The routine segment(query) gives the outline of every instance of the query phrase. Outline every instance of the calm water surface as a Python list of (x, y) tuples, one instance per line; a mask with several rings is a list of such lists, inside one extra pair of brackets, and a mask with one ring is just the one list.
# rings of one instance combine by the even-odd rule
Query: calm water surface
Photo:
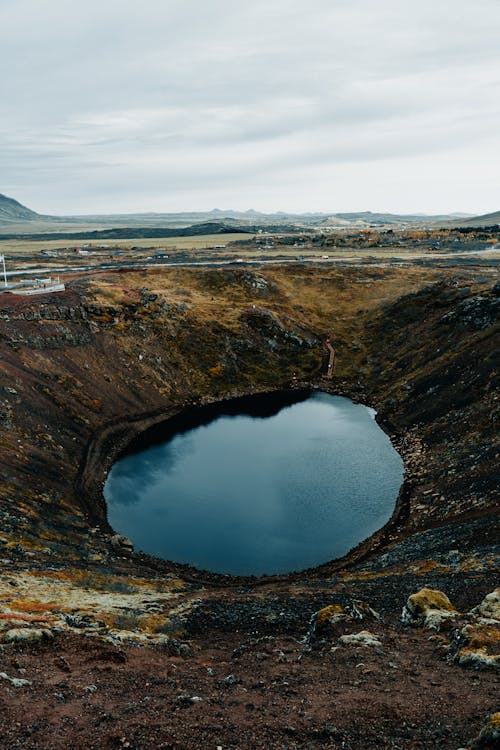
[(403, 475), (402, 460), (375, 421), (373, 410), (344, 398), (317, 393), (283, 406), (274, 397), (246, 399), (240, 414), (211, 411), (198, 425), (172, 435), (172, 424), (167, 439), (123, 458), (113, 466), (104, 489), (109, 521), (115, 530), (131, 538), (136, 548), (156, 556), (215, 572), (243, 575), (281, 573), (304, 569), (339, 557), (383, 525), (391, 517)]

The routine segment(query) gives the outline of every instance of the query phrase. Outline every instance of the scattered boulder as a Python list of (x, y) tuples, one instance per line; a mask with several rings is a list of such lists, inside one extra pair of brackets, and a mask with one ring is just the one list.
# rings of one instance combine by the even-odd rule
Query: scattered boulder
[(477, 607), (477, 613), (487, 620), (500, 621), (500, 587), (499, 587), (485, 597), (481, 604)]
[(335, 604), (324, 607), (315, 614), (316, 627), (320, 629), (346, 619), (346, 613), (344, 609), (341, 605)]
[(500, 671), (500, 654), (490, 654), (485, 646), (475, 650), (467, 648), (461, 649), (458, 655), (458, 662), (461, 667), (479, 670), (489, 670)]
[(63, 613), (62, 617), (65, 622), (69, 627), (74, 628), (82, 629), (87, 628), (92, 628), (96, 626), (96, 624), (91, 615), (87, 614), (81, 615), (77, 613)]
[(231, 687), (240, 683), (241, 681), (240, 679), (233, 674), (231, 674), (221, 680), (220, 681), (221, 684), (226, 687)]
[(366, 630), (364, 630), (354, 634), (348, 634), (341, 636), (338, 640), (339, 645), (350, 647), (382, 647), (382, 643), (377, 636)]
[(401, 619), (403, 623), (421, 626), (427, 629), (439, 631), (443, 627), (444, 623), (448, 622), (458, 614), (457, 610), (453, 606), (448, 597), (441, 591), (428, 588), (423, 588), (418, 592), (411, 595), (408, 599), (406, 605), (403, 610)]
[(110, 538), (110, 543), (114, 551), (120, 554), (131, 554), (133, 551), (133, 544), (130, 539), (120, 534), (116, 534)]
[(421, 607), (420, 612), (409, 613), (409, 606), (406, 607), (408, 617), (418, 618), (420, 614), (420, 620), (414, 618), (413, 622), (422, 623), (422, 618), (427, 627), (434, 627), (434, 622), (443, 622), (443, 616), (448, 623), (453, 624), (446, 637), (440, 636), (448, 660), (457, 663), (462, 667), (477, 670), (500, 670), (500, 641), (499, 598), (500, 589), (496, 589), (485, 597), (482, 603), (469, 612), (461, 615), (457, 612), (446, 613), (436, 609)]
[(310, 643), (318, 638), (330, 636), (338, 636), (344, 632), (353, 622), (374, 621), (378, 621), (381, 619), (379, 614), (368, 604), (359, 600), (353, 600), (344, 606), (337, 603), (326, 606), (315, 613), (311, 617), (309, 629), (305, 639), (305, 643)]
[(357, 600), (352, 600), (345, 607), (339, 604), (333, 604), (323, 608), (315, 613), (314, 617), (317, 628), (320, 628), (335, 624), (339, 622), (348, 621), (380, 620), (380, 616), (371, 606), (364, 602)]
[(14, 678), (9, 676), (4, 672), (0, 672), (0, 679), (7, 681), (15, 687), (23, 687), (32, 685), (32, 682), (29, 680), (18, 678)]
[(53, 639), (53, 633), (47, 628), (42, 629), (30, 628), (13, 628), (6, 632), (3, 639), (6, 643), (23, 642), (36, 642), (45, 639)]
[(500, 628), (497, 620), (479, 618), (474, 622), (469, 622), (460, 630), (458, 648), (456, 657), (460, 666), (480, 670), (500, 670)]
[(346, 606), (345, 610), (349, 618), (354, 621), (375, 620), (380, 620), (381, 618), (379, 614), (368, 604), (359, 600), (353, 600)]
[(175, 699), (175, 703), (179, 704), (180, 706), (185, 708), (190, 706), (196, 703), (202, 702), (202, 697), (198, 696), (192, 696), (181, 694)]

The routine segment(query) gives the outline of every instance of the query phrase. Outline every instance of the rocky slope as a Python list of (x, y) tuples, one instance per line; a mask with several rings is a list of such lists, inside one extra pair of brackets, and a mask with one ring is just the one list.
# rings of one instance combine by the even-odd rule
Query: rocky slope
[(28, 221), (40, 218), (39, 215), (21, 204), (17, 201), (2, 194), (0, 194), (0, 225)]
[[(5, 747), (35, 748), (90, 747), (357, 748), (456, 748), (470, 744), (494, 709), (494, 672), (498, 665), (498, 607), (492, 593), (497, 575), (494, 468), (498, 459), (495, 342), (498, 336), (498, 290), (492, 272), (469, 270), (453, 277), (438, 270), (357, 268), (338, 269), (285, 268), (269, 270), (178, 270), (106, 274), (93, 281), (70, 279), (67, 293), (28, 299), (6, 294), (0, 296), (0, 442), (2, 449), (0, 571), (0, 726)], [(247, 393), (308, 385), (346, 394), (373, 405), (405, 461), (405, 481), (391, 523), (343, 559), (294, 576), (236, 580), (206, 574), (129, 552), (107, 525), (101, 489), (106, 470), (129, 441), (142, 430), (189, 406)], [(324, 337), (333, 333), (337, 352), (336, 378), (324, 382)], [(408, 598), (426, 587), (434, 593)], [(494, 747), (478, 739), (474, 747)]]
[(454, 223), (459, 223), (464, 226), (491, 226), (500, 224), (500, 210), (492, 213), (468, 218)]

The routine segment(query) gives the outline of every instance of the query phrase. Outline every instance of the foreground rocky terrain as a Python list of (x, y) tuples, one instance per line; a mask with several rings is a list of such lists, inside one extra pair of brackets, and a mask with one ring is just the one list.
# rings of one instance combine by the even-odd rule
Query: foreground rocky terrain
[[(0, 746), (18, 748), (275, 748), (497, 748), (498, 734), (494, 687), (498, 666), (499, 614), (495, 468), (498, 464), (498, 284), (494, 268), (439, 269), (356, 267), (337, 269), (294, 266), (260, 271), (163, 269), (67, 278), (67, 292), (30, 298), (0, 294), (0, 519)], [(143, 429), (202, 404), (246, 394), (305, 387), (326, 389), (372, 405), (405, 462), (405, 481), (391, 522), (344, 558), (303, 573), (255, 580), (212, 575), (131, 552), (108, 525), (101, 486), (112, 462)], [(334, 379), (326, 380), (324, 338), (333, 335), (337, 355)]]

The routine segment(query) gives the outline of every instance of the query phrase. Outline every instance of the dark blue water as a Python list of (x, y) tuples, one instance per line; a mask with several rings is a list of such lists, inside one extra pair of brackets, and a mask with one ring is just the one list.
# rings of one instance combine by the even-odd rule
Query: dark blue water
[(167, 440), (121, 459), (113, 466), (104, 489), (109, 521), (115, 530), (131, 538), (136, 548), (156, 556), (215, 572), (246, 575), (281, 573), (304, 569), (339, 557), (380, 527), (391, 517), (403, 475), (402, 460), (376, 422), (372, 410), (345, 398), (316, 393), (292, 402), (258, 398), (245, 400), (239, 414), (210, 410), (197, 420), (178, 423), (180, 432), (174, 434), (172, 425), (167, 426)]

